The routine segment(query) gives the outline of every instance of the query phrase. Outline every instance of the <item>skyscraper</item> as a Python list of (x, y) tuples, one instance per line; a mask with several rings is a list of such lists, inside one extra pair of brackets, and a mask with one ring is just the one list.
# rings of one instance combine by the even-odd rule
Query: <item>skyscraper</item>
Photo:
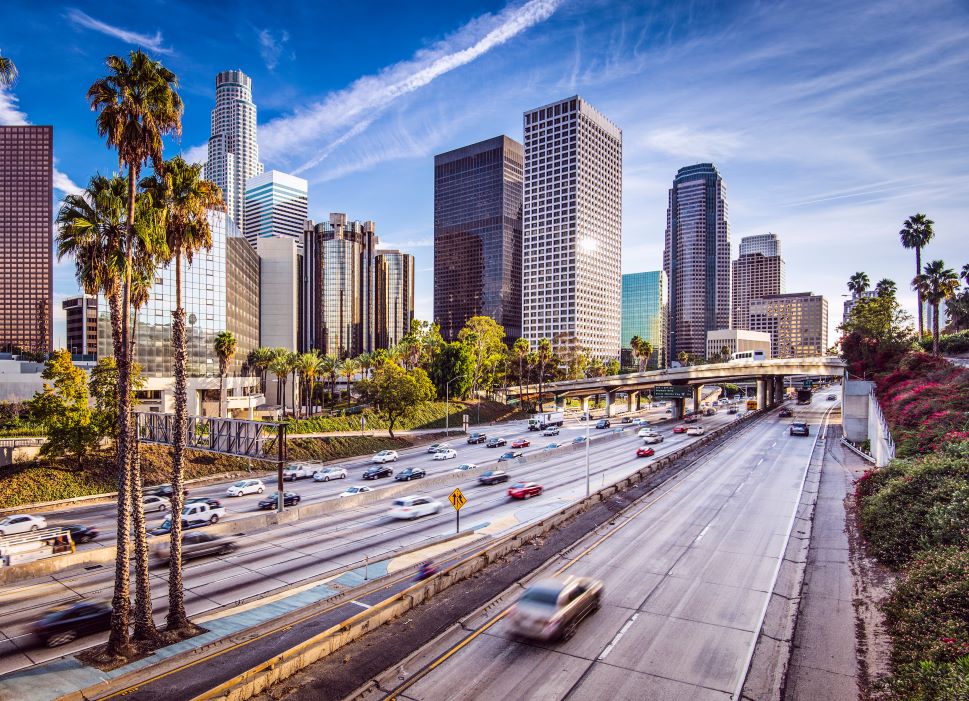
[(414, 259), (412, 255), (393, 250), (383, 250), (376, 253), (374, 260), (374, 316), (375, 324), (373, 348), (388, 349), (398, 344), (409, 331), (411, 322), (414, 317)]
[(211, 114), (211, 134), (208, 144), (208, 157), (205, 169), (205, 177), (218, 185), (222, 190), (227, 213), (239, 229), (245, 231), (244, 214), (244, 201), (246, 184), (249, 178), (263, 172), (263, 165), (259, 161), (256, 127), (257, 111), (252, 99), (252, 79), (239, 70), (229, 70), (218, 73), (216, 79), (216, 104)]
[(668, 311), (668, 286), (666, 274), (662, 270), (622, 275), (621, 329), (622, 365), (626, 367), (638, 367), (638, 362), (632, 353), (631, 340), (634, 336), (638, 336), (652, 344), (654, 351), (646, 364), (649, 369), (663, 368), (667, 366), (666, 346), (668, 331), (667, 327)]
[(810, 357), (825, 355), (828, 345), (828, 305), (825, 297), (807, 292), (768, 296), (750, 301), (749, 330), (764, 332), (771, 335), (772, 354), (773, 358)]
[(736, 329), (748, 329), (750, 300), (785, 293), (785, 264), (780, 252), (780, 243), (774, 233), (741, 238), (740, 257), (732, 262), (732, 326)]
[(63, 300), (62, 305), (66, 319), (66, 348), (72, 355), (97, 356), (97, 327), (98, 299), (97, 295), (82, 294)]
[(453, 342), (469, 318), (478, 315), (492, 316), (504, 329), (510, 340), (521, 336), (521, 275), (523, 146), (504, 135), (487, 140), (434, 156), (434, 318), (445, 340)]
[(40, 353), (50, 351), (52, 346), (52, 270), (53, 126), (0, 126), (0, 351), (26, 351)]
[(246, 238), (254, 248), (257, 238), (268, 236), (283, 236), (295, 239), (301, 251), (308, 206), (308, 185), (307, 180), (274, 170), (271, 170), (249, 178), (246, 185), (244, 211), (245, 226), (243, 230)]
[(664, 254), (664, 270), (669, 278), (670, 290), (669, 353), (673, 360), (683, 351), (699, 357), (706, 356), (706, 331), (730, 327), (730, 246), (725, 185), (715, 166), (709, 162), (680, 168), (669, 192)]
[(522, 334), (534, 347), (542, 337), (557, 343), (574, 343), (599, 359), (619, 358), (621, 319), (619, 304), (621, 289), (622, 131), (582, 98), (574, 96), (524, 113), (525, 161), (523, 212), (523, 281)]

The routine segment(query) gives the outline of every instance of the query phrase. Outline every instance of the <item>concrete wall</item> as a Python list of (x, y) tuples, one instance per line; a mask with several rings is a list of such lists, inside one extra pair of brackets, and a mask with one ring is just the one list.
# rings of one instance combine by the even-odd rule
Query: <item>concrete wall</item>
[(846, 438), (853, 443), (860, 443), (869, 438), (868, 430), (869, 416), (869, 395), (874, 387), (874, 383), (870, 381), (858, 380), (848, 380), (843, 383), (842, 416), (843, 430)]
[(875, 461), (876, 467), (884, 467), (895, 457), (895, 446), (886, 422), (873, 392), (869, 396), (868, 423), (868, 437), (870, 441), (870, 452)]

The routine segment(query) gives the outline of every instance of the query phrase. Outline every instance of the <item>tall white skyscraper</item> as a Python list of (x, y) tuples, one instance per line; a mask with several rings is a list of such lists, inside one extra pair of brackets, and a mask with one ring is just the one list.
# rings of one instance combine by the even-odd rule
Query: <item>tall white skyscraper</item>
[(205, 168), (205, 176), (221, 188), (228, 213), (239, 229), (245, 231), (244, 216), (244, 201), (246, 184), (249, 178), (263, 172), (263, 166), (259, 161), (256, 126), (257, 122), (256, 106), (252, 101), (252, 79), (239, 70), (220, 71), (216, 78), (216, 104), (211, 117), (211, 136), (208, 143), (208, 158)]
[(257, 238), (269, 236), (282, 236), (297, 239), (299, 250), (302, 250), (302, 240), (308, 209), (308, 185), (307, 180), (274, 170), (271, 170), (249, 178), (245, 190), (244, 218), (245, 222), (244, 234), (249, 242), (255, 247)]
[(587, 349), (594, 358), (606, 359), (619, 358), (621, 323), (621, 217), (622, 195), (622, 131), (582, 98), (574, 96), (524, 113), (525, 167), (523, 213), (523, 286), (522, 335), (535, 347), (540, 339), (547, 337), (558, 350), (567, 351), (569, 346)]

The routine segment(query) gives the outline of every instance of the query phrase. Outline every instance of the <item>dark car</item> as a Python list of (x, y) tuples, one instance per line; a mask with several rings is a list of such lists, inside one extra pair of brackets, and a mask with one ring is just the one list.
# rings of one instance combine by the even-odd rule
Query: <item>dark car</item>
[(583, 436), (577, 436), (572, 440), (572, 444), (581, 444), (585, 442), (587, 437)]
[[(143, 493), (146, 495), (153, 495), (162, 496), (170, 499), (174, 494), (171, 484), (163, 484), (157, 486), (146, 488)], [(183, 487), (183, 496), (188, 494), (188, 489)]]
[[(171, 516), (169, 516), (158, 526), (148, 530), (148, 534), (156, 536), (163, 535), (168, 535), (171, 531)], [(183, 530), (187, 530), (208, 525), (208, 522), (204, 521), (200, 521), (190, 522), (183, 518), (181, 521)]]
[[(258, 502), (258, 509), (270, 509), (277, 508), (278, 504), (278, 492), (274, 492)], [(297, 494), (290, 492), (283, 492), (283, 502), (284, 506), (293, 506), (297, 504), (301, 501), (301, 497)]]
[(94, 528), (78, 524), (71, 524), (73, 525), (62, 526), (70, 532), (72, 541), (76, 544), (86, 543), (94, 540), (99, 535), (99, 531)]
[(186, 506), (190, 504), (197, 503), (204, 503), (208, 504), (211, 508), (219, 508), (221, 505), (220, 501), (214, 498), (202, 497), (195, 497), (197, 498), (188, 499), (185, 503)]
[(423, 468), (415, 467), (408, 467), (398, 473), (394, 478), (396, 481), (409, 481), (409, 480), (422, 478), (426, 476), (426, 472)]
[(507, 445), (506, 439), (497, 437), (494, 437), (487, 439), (486, 446), (488, 448), (493, 448)]
[(737, 407), (730, 407), (727, 413), (733, 415), (738, 414), (739, 411)]
[(789, 431), (791, 436), (797, 435), (802, 436), (809, 436), (809, 425), (805, 422), (797, 421), (792, 423), (791, 423)]
[(383, 465), (377, 465), (367, 469), (362, 475), (362, 479), (369, 480), (377, 479), (385, 477), (391, 477), (394, 473), (391, 467), (381, 464)]
[(467, 444), (477, 444), (485, 442), (487, 438), (486, 434), (482, 433), (475, 432), (470, 434), (467, 440)]
[[(182, 539), (182, 560), (185, 561), (199, 557), (211, 555), (224, 555), (234, 552), (238, 547), (233, 539), (202, 532), (197, 533), (186, 533)], [(169, 541), (164, 541), (156, 548), (156, 554), (160, 560), (168, 561), (170, 557), (170, 545)]]
[(690, 414), (683, 418), (683, 423), (695, 423), (699, 421), (699, 417), (694, 414)]
[(112, 612), (112, 608), (105, 603), (81, 601), (67, 608), (50, 612), (33, 625), (33, 631), (47, 647), (54, 647), (68, 643), (80, 637), (109, 629)]
[(498, 460), (500, 462), (513, 460), (522, 457), (522, 451), (515, 450), (506, 452), (501, 455)]
[(596, 422), (595, 427), (597, 429), (603, 429), (608, 428), (612, 425), (608, 419), (601, 419)]
[(508, 473), (502, 470), (489, 470), (481, 475), (478, 480), (480, 484), (491, 485), (508, 481), (509, 477)]
[(629, 424), (633, 422), (633, 421), (632, 417), (624, 417), (620, 420), (622, 424)]
[(788, 408), (784, 408), (780, 410), (779, 415), (780, 418), (789, 418), (793, 417), (793, 411)]

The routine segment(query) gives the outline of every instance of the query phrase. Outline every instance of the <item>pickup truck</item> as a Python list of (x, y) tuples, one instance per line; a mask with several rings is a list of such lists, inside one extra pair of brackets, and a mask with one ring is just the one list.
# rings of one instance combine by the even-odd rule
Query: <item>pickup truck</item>
[[(215, 507), (203, 502), (186, 505), (182, 510), (181, 519), (183, 528), (189, 529), (217, 523), (219, 519), (225, 517), (225, 508), (220, 506)], [(168, 516), (160, 526), (150, 531), (154, 535), (163, 535), (171, 532), (171, 516)]]
[(319, 465), (314, 466), (304, 463), (291, 463), (284, 468), (283, 473), (283, 479), (286, 481), (294, 481), (298, 479), (309, 478), (319, 469)]

